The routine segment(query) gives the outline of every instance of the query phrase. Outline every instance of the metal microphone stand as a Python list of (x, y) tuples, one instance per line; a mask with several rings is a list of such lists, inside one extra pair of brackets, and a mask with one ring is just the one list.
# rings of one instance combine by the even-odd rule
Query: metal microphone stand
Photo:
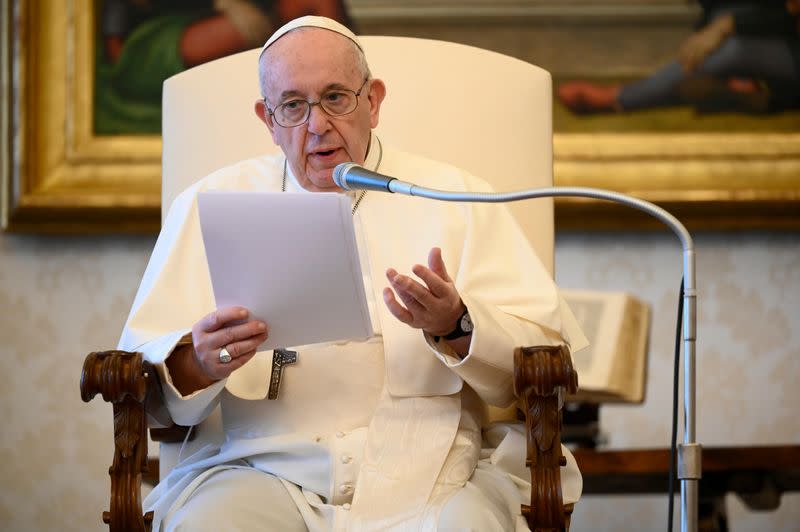
[(555, 187), (523, 190), (509, 193), (470, 193), (449, 192), (421, 187), (398, 180), (391, 180), (386, 188), (391, 192), (444, 201), (499, 203), (546, 197), (581, 197), (605, 200), (626, 205), (655, 217), (670, 228), (680, 240), (683, 248), (684, 311), (683, 328), (684, 354), (684, 443), (678, 447), (678, 477), (681, 483), (681, 532), (696, 532), (698, 524), (698, 507), (699, 481), (702, 472), (701, 445), (696, 442), (695, 402), (696, 392), (695, 350), (696, 330), (696, 300), (695, 257), (693, 240), (683, 224), (667, 211), (649, 202), (607, 190), (583, 187)]

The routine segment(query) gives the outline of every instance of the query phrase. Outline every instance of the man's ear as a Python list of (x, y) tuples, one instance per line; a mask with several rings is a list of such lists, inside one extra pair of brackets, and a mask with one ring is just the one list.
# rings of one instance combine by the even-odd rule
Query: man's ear
[(386, 95), (386, 87), (383, 81), (379, 79), (373, 79), (370, 83), (370, 87), (368, 95), (368, 99), (370, 104), (370, 127), (374, 129), (378, 125), (379, 119), (380, 107)]
[(263, 99), (256, 99), (254, 106), (255, 113), (261, 121), (265, 123), (272, 134), (274, 128), (274, 124), (273, 119), (271, 115), (267, 110), (266, 105)]

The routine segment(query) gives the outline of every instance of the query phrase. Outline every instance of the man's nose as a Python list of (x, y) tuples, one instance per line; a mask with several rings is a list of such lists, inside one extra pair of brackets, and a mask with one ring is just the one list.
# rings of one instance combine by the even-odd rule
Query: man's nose
[(308, 130), (312, 133), (320, 135), (326, 132), (330, 127), (330, 116), (322, 109), (321, 105), (317, 104), (311, 106), (310, 113), (308, 120)]

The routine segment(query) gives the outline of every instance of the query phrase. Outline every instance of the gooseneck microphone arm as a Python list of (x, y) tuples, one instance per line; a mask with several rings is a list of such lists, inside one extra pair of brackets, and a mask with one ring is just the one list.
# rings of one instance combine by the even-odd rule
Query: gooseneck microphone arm
[(501, 203), (548, 197), (580, 197), (604, 200), (625, 205), (643, 212), (658, 219), (673, 231), (680, 241), (683, 249), (684, 309), (683, 322), (684, 364), (684, 438), (678, 452), (678, 477), (681, 482), (681, 532), (696, 532), (698, 523), (698, 509), (699, 481), (702, 469), (700, 444), (696, 443), (696, 381), (695, 358), (696, 326), (696, 288), (694, 243), (688, 231), (680, 221), (664, 209), (649, 202), (609, 190), (584, 187), (554, 187), (527, 189), (504, 193), (456, 192), (425, 188), (365, 169), (353, 163), (343, 163), (335, 168), (333, 176), (336, 185), (346, 190), (364, 189), (403, 194), (448, 202), (470, 202)]

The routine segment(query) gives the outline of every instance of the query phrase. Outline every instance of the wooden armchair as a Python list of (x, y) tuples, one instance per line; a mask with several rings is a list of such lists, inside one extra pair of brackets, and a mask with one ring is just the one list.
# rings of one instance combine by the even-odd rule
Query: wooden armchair
[[(451, 163), (489, 181), (498, 191), (552, 185), (552, 83), (548, 72), (517, 59), (465, 45), (423, 39), (367, 36), (361, 38), (373, 75), (386, 81), (388, 90), (377, 134), (386, 142), (398, 148)], [(168, 79), (164, 85), (162, 212), (166, 211), (177, 194), (202, 176), (233, 162), (276, 150), (263, 124), (253, 114), (253, 103), (259, 96), (257, 72), (257, 49), (201, 65)], [(84, 401), (99, 393), (115, 406), (115, 457), (110, 472), (112, 479), (111, 510), (103, 515), (112, 530), (147, 530), (147, 516), (142, 516), (139, 491), (143, 472), (148, 471), (145, 434), (147, 420), (161, 426), (172, 426), (164, 407), (159, 405), (159, 385), (155, 374), (138, 354), (112, 351), (89, 354), (84, 365), (81, 388)], [(532, 501), (523, 511), (535, 530), (564, 530), (568, 525), (571, 508), (563, 508), (559, 472), (561, 464), (559, 389), (573, 390), (578, 383), (567, 350), (527, 347), (515, 353), (515, 385), (528, 428), (528, 460), (533, 482)], [(549, 272), (553, 272), (553, 203), (549, 198), (530, 203), (514, 203), (509, 208)], [(514, 113), (497, 113), (494, 105), (475, 105), (476, 94), (485, 102), (513, 102)], [(182, 433), (159, 431), (154, 440), (182, 439)], [(162, 468), (172, 454), (161, 447)]]
[[(189, 428), (173, 425), (161, 400), (161, 387), (156, 373), (140, 354), (121, 351), (91, 352), (85, 360), (81, 377), (81, 396), (86, 403), (99, 393), (105, 401), (112, 403), (114, 419), (114, 456), (109, 472), (111, 479), (110, 509), (101, 515), (111, 532), (149, 531), (153, 513), (142, 514), (141, 491), (143, 476), (150, 477), (157, 466), (147, 455), (147, 419), (163, 428), (151, 429), (151, 439), (158, 441), (180, 442)], [(514, 389), (525, 419), (527, 442), (526, 465), (531, 469), (531, 503), (521, 507), (532, 531), (568, 531), (573, 505), (563, 505), (559, 467), (566, 465), (566, 460), (561, 451), (560, 438), (562, 416), (559, 401), (559, 393), (575, 393), (578, 381), (567, 349), (549, 347), (526, 347), (517, 349), (514, 355)]]

